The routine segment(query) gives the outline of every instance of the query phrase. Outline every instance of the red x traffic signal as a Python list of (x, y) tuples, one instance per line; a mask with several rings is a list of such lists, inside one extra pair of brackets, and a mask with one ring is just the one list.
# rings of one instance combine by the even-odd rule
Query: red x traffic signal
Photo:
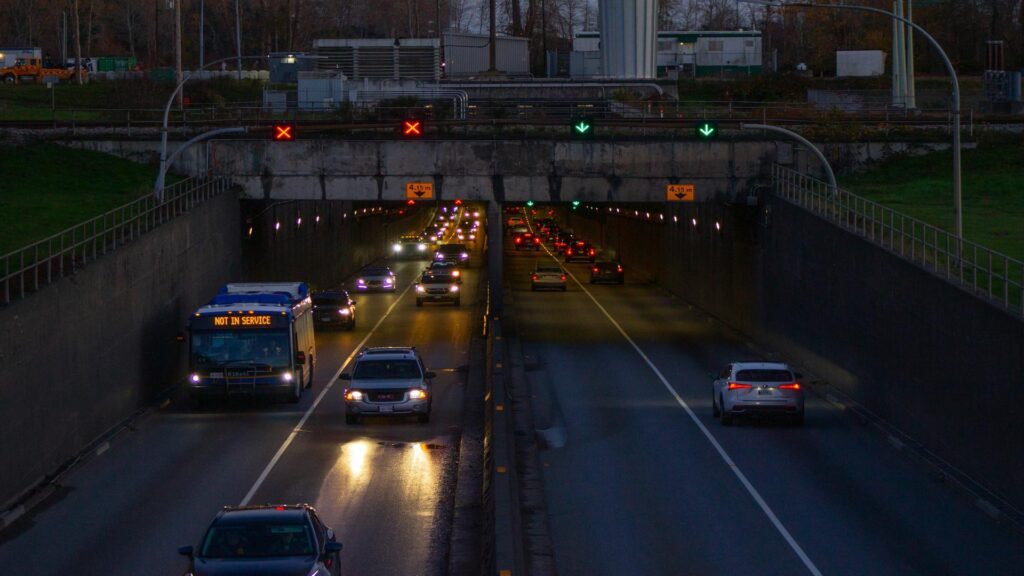
[(293, 125), (287, 124), (274, 124), (272, 134), (274, 141), (293, 141), (295, 137), (295, 133)]
[(403, 137), (408, 138), (418, 138), (422, 136), (424, 132), (424, 126), (422, 121), (418, 119), (407, 119), (403, 121), (401, 131)]

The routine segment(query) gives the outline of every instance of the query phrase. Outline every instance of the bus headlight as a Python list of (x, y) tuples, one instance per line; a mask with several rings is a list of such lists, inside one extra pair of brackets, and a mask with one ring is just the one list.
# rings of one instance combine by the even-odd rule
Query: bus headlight
[(400, 244), (394, 244), (393, 247), (393, 251), (396, 253), (398, 253), (402, 251), (402, 245)]
[(281, 376), (282, 380), (286, 382), (291, 382), (293, 379), (293, 374), (290, 372), (283, 372)]

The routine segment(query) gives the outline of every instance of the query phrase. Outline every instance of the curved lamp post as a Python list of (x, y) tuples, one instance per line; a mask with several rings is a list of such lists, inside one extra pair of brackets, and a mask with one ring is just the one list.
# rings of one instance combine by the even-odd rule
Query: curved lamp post
[[(191, 72), (180, 81), (168, 98), (164, 111), (161, 130), (161, 141), (160, 164), (158, 175), (154, 187), (158, 200), (162, 201), (165, 179), (169, 164), (167, 149), (169, 115), (175, 99), (184, 86), (193, 76), (197, 72), (220, 63), (238, 59), (239, 63), (243, 59), (247, 60), (267, 58), (263, 56), (250, 56), (239, 58), (233, 56), (212, 61), (208, 63), (202, 68)], [(224, 128), (205, 133), (191, 140), (175, 152), (174, 157), (184, 150), (187, 146), (199, 141), (225, 132)], [(240, 129), (227, 129), (233, 131), (245, 131)]]
[(744, 124), (739, 125), (741, 130), (760, 130), (769, 131), (782, 134), (795, 140), (807, 147), (816, 155), (822, 165), (828, 179), (831, 188), (830, 193), (835, 194), (838, 189), (836, 178), (828, 160), (821, 151), (811, 142), (796, 132), (776, 126), (760, 124)]
[(946, 67), (952, 83), (953, 159), (954, 234), (958, 242), (963, 239), (961, 171), (961, 153), (960, 92), (957, 74), (949, 58), (939, 43), (922, 27), (907, 19), (885, 10), (868, 6), (841, 4), (817, 4), (809, 2), (800, 2), (786, 3), (763, 0), (738, 0), (741, 2), (781, 8), (789, 7), (834, 9), (870, 12), (881, 14), (902, 22), (920, 32), (930, 43), (941, 57)]

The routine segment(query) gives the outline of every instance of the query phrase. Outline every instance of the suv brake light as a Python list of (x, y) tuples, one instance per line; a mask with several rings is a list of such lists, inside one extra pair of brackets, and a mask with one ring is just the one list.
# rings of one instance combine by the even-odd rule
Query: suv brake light
[(566, 279), (566, 275), (563, 274), (559, 276), (561, 281), (565, 281)]
[(599, 272), (599, 268), (595, 267), (591, 269), (593, 273), (597, 273)]
[(794, 383), (779, 385), (777, 389), (788, 390), (801, 390), (800, 382), (792, 382)]
[(532, 274), (531, 276), (531, 280), (536, 281), (538, 279), (538, 275), (536, 274)]
[(589, 251), (589, 255), (591, 256), (594, 256), (595, 254), (595, 249), (591, 248)]
[(736, 382), (728, 382), (728, 390), (745, 389), (751, 389), (753, 386), (749, 384), (744, 384)]

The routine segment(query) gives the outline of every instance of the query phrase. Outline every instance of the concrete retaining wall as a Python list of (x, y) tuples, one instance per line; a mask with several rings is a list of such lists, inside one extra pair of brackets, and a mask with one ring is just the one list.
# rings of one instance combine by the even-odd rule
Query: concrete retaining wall
[(1024, 458), (1019, 451), (1005, 449), (1007, 439), (1024, 437), (1024, 425), (1012, 408), (1024, 402), (1019, 376), (1024, 373), (1024, 323), (888, 252), (777, 198), (758, 208), (712, 204), (667, 207), (665, 225), (584, 213), (571, 219), (571, 224), (596, 238), (601, 234), (612, 242), (631, 272), (653, 279), (668, 290), (716, 316), (787, 359), (808, 369), (1020, 509), (1024, 509)]
[[(752, 184), (762, 179), (773, 161), (813, 174), (820, 174), (818, 159), (788, 144), (774, 141), (745, 141), (725, 139), (708, 142), (670, 140), (647, 137), (620, 141), (504, 140), (302, 140), (282, 143), (265, 140), (217, 140), (189, 148), (174, 165), (176, 172), (194, 175), (226, 175), (243, 187), (245, 196), (252, 199), (303, 200), (405, 200), (405, 184), (412, 181), (433, 182), (436, 197), (448, 199), (513, 201), (664, 202), (667, 183), (693, 183), (699, 200), (745, 198)], [(823, 147), (835, 167), (849, 170), (899, 153), (915, 154), (946, 146), (938, 143), (832, 143)], [(68, 144), (109, 153), (141, 162), (157, 163), (158, 142), (117, 140), (82, 140)]]

